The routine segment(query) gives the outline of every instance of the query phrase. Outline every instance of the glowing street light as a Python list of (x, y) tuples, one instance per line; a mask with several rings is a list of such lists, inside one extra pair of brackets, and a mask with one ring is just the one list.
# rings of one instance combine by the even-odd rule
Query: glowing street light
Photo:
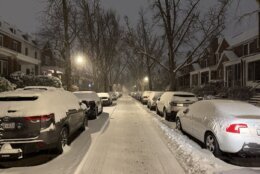
[(144, 77), (144, 82), (148, 82), (149, 81), (149, 77), (145, 76), (147, 77)]
[(78, 55), (76, 58), (76, 64), (78, 65), (82, 65), (84, 62), (85, 61), (83, 56), (82, 55)]

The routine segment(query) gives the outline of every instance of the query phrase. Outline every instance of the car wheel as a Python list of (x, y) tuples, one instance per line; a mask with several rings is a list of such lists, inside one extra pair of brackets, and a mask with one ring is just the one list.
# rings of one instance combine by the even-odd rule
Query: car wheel
[(60, 133), (60, 135), (57, 146), (56, 151), (58, 154), (62, 154), (64, 150), (64, 148), (67, 144), (68, 146), (68, 141), (69, 133), (67, 128), (65, 127), (63, 127)]
[(86, 115), (85, 117), (82, 124), (81, 129), (83, 131), (87, 130), (86, 129), (87, 126), (88, 128), (88, 119)]
[(163, 112), (163, 116), (167, 122), (168, 120), (169, 122), (169, 116), (165, 108)]
[(156, 114), (159, 115), (160, 115), (160, 111), (159, 113), (158, 107), (156, 107)]
[(205, 137), (205, 145), (206, 149), (207, 149), (211, 152), (217, 157), (221, 155), (221, 152), (219, 148), (219, 145), (216, 138), (215, 137), (212, 133), (207, 133)]
[(176, 129), (180, 131), (182, 131), (182, 127), (181, 123), (180, 118), (177, 117), (176, 120)]
[(98, 106), (95, 110), (95, 117), (96, 119), (99, 114), (98, 109)]

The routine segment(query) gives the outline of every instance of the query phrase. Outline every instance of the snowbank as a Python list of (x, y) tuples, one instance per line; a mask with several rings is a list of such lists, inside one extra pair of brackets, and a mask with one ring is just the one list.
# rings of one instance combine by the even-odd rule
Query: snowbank
[(235, 166), (228, 164), (221, 160), (216, 158), (215, 156), (205, 149), (202, 149), (199, 145), (177, 130), (171, 128), (166, 125), (160, 120), (157, 118), (153, 118), (153, 120), (160, 128), (162, 130), (168, 141), (168, 146), (171, 150), (180, 164), (188, 174), (212, 174), (221, 170), (227, 170), (239, 168)]

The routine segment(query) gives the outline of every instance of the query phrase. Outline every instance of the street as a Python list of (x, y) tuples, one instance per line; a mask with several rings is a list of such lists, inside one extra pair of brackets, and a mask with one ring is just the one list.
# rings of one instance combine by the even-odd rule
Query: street
[(115, 110), (110, 117), (110, 124), (106, 131), (100, 135), (92, 145), (87, 155), (86, 161), (82, 168), (82, 173), (89, 173), (93, 174), (106, 173), (125, 173), (123, 174), (132, 173), (176, 173), (180, 174), (184, 172), (179, 164), (162, 140), (156, 130), (149, 114), (147, 114), (143, 108), (141, 108), (139, 104), (129, 97), (124, 97), (119, 102)]
[(111, 173), (116, 174), (122, 173), (126, 174), (131, 173), (150, 173), (161, 174), (174, 173), (178, 174), (187, 173), (222, 173), (243, 172), (255, 174), (259, 172), (259, 169), (247, 168), (243, 168), (229, 164), (216, 158), (210, 153), (187, 136), (175, 130), (175, 123), (171, 122), (167, 122), (159, 116), (147, 110), (147, 108), (129, 96), (124, 96), (109, 107), (104, 108), (104, 112), (95, 120), (90, 120), (87, 131), (78, 133), (72, 138), (74, 139), (62, 155), (58, 156), (44, 152), (27, 156), (23, 160), (0, 162), (1, 168), (0, 173), (9, 174), (45, 173), (66, 174), (82, 174), (87, 173), (96, 174)]

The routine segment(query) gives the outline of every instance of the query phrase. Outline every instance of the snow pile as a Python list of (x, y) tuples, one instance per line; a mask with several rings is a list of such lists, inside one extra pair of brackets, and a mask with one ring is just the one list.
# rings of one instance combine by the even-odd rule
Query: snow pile
[(173, 129), (170, 128), (160, 121), (158, 119), (154, 118), (153, 120), (157, 123), (164, 133), (169, 141), (168, 140), (168, 145), (171, 150), (174, 154), (176, 158), (187, 173), (192, 174), (194, 173), (199, 174), (211, 174), (215, 172), (220, 169), (225, 169), (234, 168), (234, 166), (227, 164), (224, 162), (218, 159), (212, 154), (208, 151), (206, 149), (202, 149), (199, 145), (194, 142), (177, 130)]

